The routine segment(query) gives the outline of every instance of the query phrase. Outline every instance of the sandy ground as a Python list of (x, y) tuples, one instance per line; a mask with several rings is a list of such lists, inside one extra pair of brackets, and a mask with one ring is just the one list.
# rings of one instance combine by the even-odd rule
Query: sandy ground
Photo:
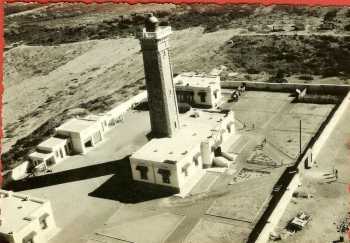
[[(5, 73), (4, 112), (4, 123), (5, 133), (2, 150), (6, 152), (18, 139), (29, 134), (36, 128), (53, 116), (65, 109), (72, 109), (78, 107), (81, 103), (110, 94), (117, 96), (112, 93), (126, 84), (131, 84), (144, 77), (142, 61), (138, 40), (131, 38), (123, 38), (115, 40), (108, 40), (88, 41), (51, 47), (36, 46), (21, 46), (13, 49), (5, 54)], [(209, 72), (219, 61), (220, 57), (214, 54), (222, 43), (229, 39), (234, 30), (226, 30), (204, 34), (202, 28), (198, 27), (175, 32), (171, 38), (172, 49), (171, 54), (174, 65), (174, 72), (194, 70)], [(45, 106), (45, 110), (35, 113), (35, 112), (41, 106)], [(31, 75), (27, 74), (36, 70), (42, 70)], [(49, 98), (54, 98), (53, 102), (47, 103)]]

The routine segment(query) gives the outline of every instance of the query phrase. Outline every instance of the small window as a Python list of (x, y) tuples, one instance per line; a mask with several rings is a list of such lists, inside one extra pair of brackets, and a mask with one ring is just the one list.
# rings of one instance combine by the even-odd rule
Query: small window
[(42, 230), (43, 228), (43, 230), (47, 228), (48, 227), (47, 223), (47, 219), (49, 215), (49, 214), (46, 213), (40, 217), (39, 220), (40, 226)]
[(56, 157), (59, 157), (59, 153), (60, 152), (56, 151), (55, 152)]
[(187, 164), (182, 167), (182, 171), (187, 178), (188, 175), (188, 168), (190, 167), (190, 163)]
[(195, 166), (198, 166), (199, 165), (199, 161), (201, 154), (199, 151), (193, 158), (193, 159)]
[(174, 127), (177, 128), (177, 124), (178, 123), (174, 122)]
[(170, 174), (171, 174), (169, 170), (165, 169), (160, 169), (159, 168), (158, 173), (161, 174), (163, 183), (170, 184)]
[(163, 178), (163, 183), (164, 183), (170, 184), (170, 176), (163, 176), (162, 180)]

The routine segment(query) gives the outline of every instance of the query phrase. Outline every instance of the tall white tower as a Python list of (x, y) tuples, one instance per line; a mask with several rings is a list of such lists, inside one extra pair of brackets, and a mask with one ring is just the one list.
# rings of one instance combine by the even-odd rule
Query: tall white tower
[(155, 137), (172, 137), (180, 127), (175, 88), (173, 81), (173, 75), (169, 55), (169, 36), (172, 32), (170, 26), (163, 27), (159, 26), (159, 22), (157, 18), (150, 14), (150, 17), (146, 19), (145, 26), (139, 36), (142, 50), (146, 83), (148, 94), (148, 100), (152, 134)]

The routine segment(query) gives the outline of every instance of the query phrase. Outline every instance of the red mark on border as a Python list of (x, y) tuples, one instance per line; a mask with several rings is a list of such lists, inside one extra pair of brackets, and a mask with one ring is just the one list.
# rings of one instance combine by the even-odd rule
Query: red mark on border
[(6, 3), (22, 2), (41, 3), (45, 4), (46, 3), (55, 3), (59, 2), (74, 3), (125, 3), (133, 4), (144, 3), (162, 3), (185, 4), (197, 3), (210, 4), (256, 4), (269, 5), (276, 4), (299, 5), (308, 5), (312, 6), (316, 5), (321, 6), (350, 6), (350, 0), (64, 0), (66, 1), (58, 0), (34, 0), (36, 1), (30, 0), (7, 0)]

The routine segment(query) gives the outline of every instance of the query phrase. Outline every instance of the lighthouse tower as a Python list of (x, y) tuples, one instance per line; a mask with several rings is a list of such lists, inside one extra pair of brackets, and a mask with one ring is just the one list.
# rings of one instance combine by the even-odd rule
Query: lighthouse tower
[(155, 16), (151, 15), (146, 19), (145, 26), (139, 36), (143, 57), (145, 77), (148, 94), (148, 100), (152, 134), (153, 137), (172, 137), (180, 127), (177, 102), (175, 89), (173, 81), (173, 75), (169, 55), (169, 37), (172, 32), (170, 26), (159, 26), (159, 21)]

